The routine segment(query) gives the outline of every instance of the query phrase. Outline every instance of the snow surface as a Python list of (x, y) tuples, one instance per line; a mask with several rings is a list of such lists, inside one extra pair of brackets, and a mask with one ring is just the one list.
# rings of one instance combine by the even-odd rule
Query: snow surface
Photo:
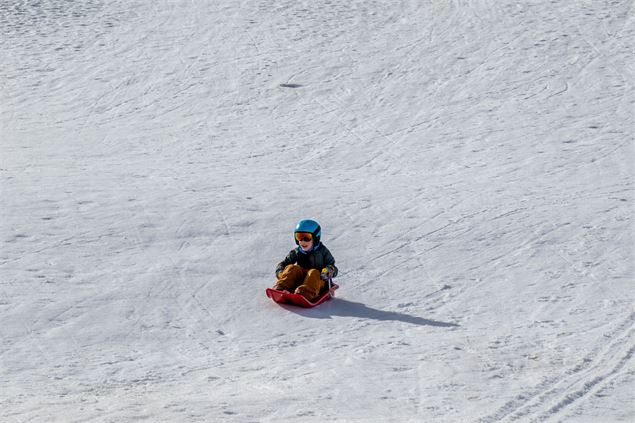
[[(201, 1), (111, 1), (15, 0), (0, 2), (1, 161), (0, 286), (0, 420), (4, 422), (168, 421), (251, 422), (615, 422), (635, 419), (634, 228), (633, 224), (635, 27), (633, 1), (550, 0), (512, 1)], [(282, 307), (264, 297), (276, 264), (294, 246), (291, 233), (297, 219), (316, 217), (340, 269), (338, 298), (312, 310)]]

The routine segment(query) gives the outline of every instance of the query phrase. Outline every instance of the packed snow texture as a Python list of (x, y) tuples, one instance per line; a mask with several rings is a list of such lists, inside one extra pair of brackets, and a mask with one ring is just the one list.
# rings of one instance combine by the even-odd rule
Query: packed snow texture
[[(287, 1), (14, 0), (0, 2), (1, 163), (0, 272), (0, 420), (8, 422), (162, 421), (259, 422), (626, 422), (634, 419), (635, 350), (633, 204), (635, 31), (633, 1), (620, 0)], [(311, 310), (275, 305), (263, 292), (274, 283), (274, 267), (293, 246), (292, 227), (301, 218), (316, 218), (323, 226), (323, 240), (338, 261), (337, 298)]]

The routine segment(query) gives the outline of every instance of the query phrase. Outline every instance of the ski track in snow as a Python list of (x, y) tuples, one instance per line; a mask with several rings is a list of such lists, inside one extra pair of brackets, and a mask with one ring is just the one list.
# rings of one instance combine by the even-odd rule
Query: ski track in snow
[[(0, 3), (0, 184), (2, 203), (0, 222), (0, 421), (150, 421), (420, 422), (625, 422), (634, 419), (633, 204), (635, 18), (631, 2), (495, 1), (290, 2), (100, 1), (22, 0)], [(276, 305), (263, 296), (276, 264), (293, 245), (290, 232), (297, 219), (316, 217), (341, 270), (337, 298), (311, 310)]]

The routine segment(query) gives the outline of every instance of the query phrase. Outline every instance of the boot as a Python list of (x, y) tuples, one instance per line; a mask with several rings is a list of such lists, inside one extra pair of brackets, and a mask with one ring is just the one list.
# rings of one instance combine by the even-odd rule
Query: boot
[(272, 288), (273, 290), (282, 291), (288, 291), (280, 282), (276, 282), (273, 286)]
[(303, 282), (295, 291), (295, 293), (304, 296), (307, 300), (311, 302), (317, 299), (322, 288), (323, 288), (324, 282), (320, 277), (320, 270), (312, 269), (308, 271), (308, 272)]

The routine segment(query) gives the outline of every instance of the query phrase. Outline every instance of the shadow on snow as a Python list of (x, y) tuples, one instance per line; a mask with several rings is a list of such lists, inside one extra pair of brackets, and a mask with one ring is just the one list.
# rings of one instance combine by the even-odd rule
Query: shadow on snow
[(427, 319), (420, 317), (398, 312), (378, 310), (361, 303), (335, 298), (313, 309), (307, 309), (299, 308), (294, 306), (282, 305), (283, 308), (306, 317), (315, 318), (332, 318), (333, 316), (348, 317), (353, 317), (383, 321), (397, 321), (416, 325), (440, 327), (459, 327), (458, 324)]

